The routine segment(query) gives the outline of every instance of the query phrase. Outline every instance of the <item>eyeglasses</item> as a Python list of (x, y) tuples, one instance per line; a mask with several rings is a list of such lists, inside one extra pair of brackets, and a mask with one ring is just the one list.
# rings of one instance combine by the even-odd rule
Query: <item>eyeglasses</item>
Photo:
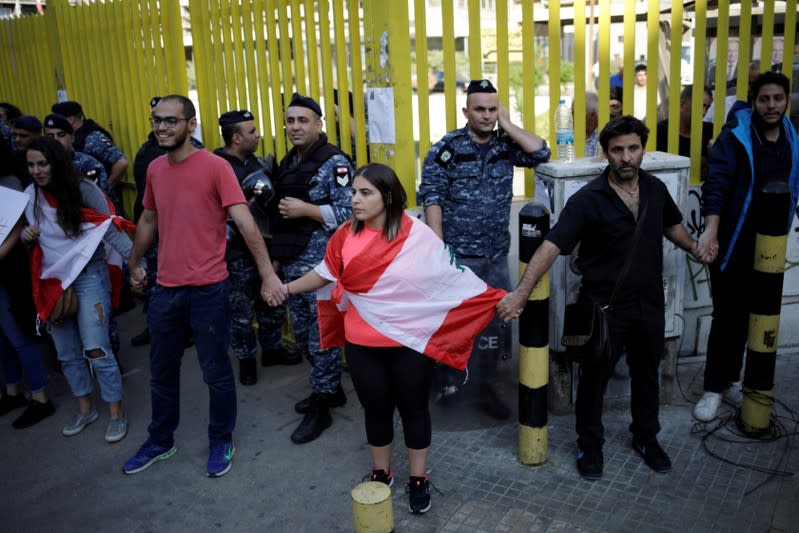
[(180, 121), (186, 121), (191, 120), (186, 118), (172, 117), (164, 117), (152, 116), (149, 120), (152, 127), (157, 128), (163, 123), (168, 129), (172, 129), (176, 127)]

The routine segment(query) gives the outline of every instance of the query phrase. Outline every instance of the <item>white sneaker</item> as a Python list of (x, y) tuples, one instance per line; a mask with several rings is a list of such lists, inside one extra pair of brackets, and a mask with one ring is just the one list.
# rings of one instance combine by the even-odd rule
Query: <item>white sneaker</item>
[(722, 395), (719, 393), (709, 392), (705, 392), (703, 396), (696, 404), (693, 410), (693, 417), (700, 421), (706, 422), (713, 420), (716, 416), (722, 400)]
[(738, 408), (741, 404), (743, 395), (742, 390), (741, 381), (732, 383), (727, 389), (725, 389), (722, 393), (723, 400), (728, 403)]

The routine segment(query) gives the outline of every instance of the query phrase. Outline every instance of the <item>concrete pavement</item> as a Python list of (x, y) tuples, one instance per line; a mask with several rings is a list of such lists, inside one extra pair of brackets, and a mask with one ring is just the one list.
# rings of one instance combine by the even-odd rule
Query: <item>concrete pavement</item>
[[(144, 327), (140, 310), (121, 316), (126, 407), (131, 429), (125, 440), (111, 446), (102, 440), (108, 415), (102, 408), (100, 419), (74, 438), (61, 437), (61, 429), (77, 409), (62, 375), (52, 372), (50, 393), (57, 406), (57, 414), (27, 431), (12, 429), (13, 413), (0, 419), (4, 496), (0, 501), (0, 529), (7, 532), (40, 531), (156, 532), (199, 531), (328, 532), (353, 531), (349, 492), (370, 469), (360, 407), (347, 374), (344, 379), (348, 405), (333, 410), (334, 425), (317, 441), (301, 446), (292, 444), (288, 436), (302, 417), (293, 412), (293, 404), (308, 394), (308, 366), (259, 368), (259, 384), (239, 389), (239, 417), (235, 435), (237, 450), (232, 471), (220, 479), (206, 479), (208, 399), (192, 347), (184, 357), (181, 424), (176, 436), (177, 455), (135, 476), (122, 475), (120, 466), (146, 438), (149, 409), (147, 347), (129, 348), (129, 339)], [(433, 508), (424, 516), (409, 515), (403, 487), (408, 467), (398, 418), (396, 424), (393, 495), (395, 530), (405, 532), (706, 531), (799, 532), (799, 447), (796, 435), (767, 442), (741, 438), (731, 422), (704, 439), (701, 426), (691, 421), (691, 403), (701, 395), (702, 361), (680, 364), (679, 383), (673, 404), (662, 407), (660, 441), (675, 463), (671, 474), (655, 475), (630, 448), (628, 408), (606, 409), (605, 477), (595, 483), (583, 480), (576, 474), (573, 415), (550, 415), (548, 461), (541, 467), (526, 467), (517, 461), (517, 424), (513, 420), (502, 423), (485, 418), (470, 401), (453, 407), (433, 406), (433, 441), (429, 463), (431, 479), (440, 492), (433, 491)], [(774, 408), (786, 433), (797, 433), (799, 354), (778, 355), (776, 398), (786, 405)], [(517, 359), (502, 363), (502, 394), (514, 404)]]

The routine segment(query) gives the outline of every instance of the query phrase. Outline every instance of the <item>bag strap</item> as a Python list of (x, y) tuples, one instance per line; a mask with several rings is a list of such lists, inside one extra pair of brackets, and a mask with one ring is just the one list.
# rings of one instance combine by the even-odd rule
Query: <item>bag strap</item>
[(618, 290), (624, 281), (630, 269), (633, 259), (635, 250), (640, 239), (643, 223), (647, 213), (648, 205), (648, 198), (644, 196), (642, 199), (643, 207), (639, 214), (634, 234), (632, 238), (632, 244), (621, 272), (617, 280), (610, 298), (607, 305), (602, 308), (604, 310), (611, 308)]

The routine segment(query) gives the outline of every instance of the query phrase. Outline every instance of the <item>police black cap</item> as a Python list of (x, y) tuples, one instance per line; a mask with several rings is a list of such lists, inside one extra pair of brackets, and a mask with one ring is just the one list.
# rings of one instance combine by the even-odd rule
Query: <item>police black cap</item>
[(292, 97), (291, 101), (287, 107), (305, 107), (311, 110), (315, 113), (320, 117), (322, 117), (322, 112), (321, 108), (317, 102), (311, 98), (306, 96), (301, 95), (295, 92)]
[(44, 125), (45, 128), (52, 128), (59, 129), (71, 134), (74, 133), (74, 129), (66, 117), (58, 114), (51, 114), (46, 117), (45, 116)]
[(13, 123), (14, 128), (20, 129), (33, 132), (41, 132), (42, 128), (42, 124), (37, 117), (28, 115), (24, 115), (15, 119)]
[(83, 111), (81, 106), (78, 102), (72, 101), (67, 101), (63, 102), (60, 102), (52, 105), (51, 110), (54, 113), (67, 117), (79, 115), (83, 115)]
[(497, 93), (496, 89), (490, 81), (486, 79), (482, 79), (480, 80), (471, 80), (467, 88), (467, 94), (480, 93)]
[(255, 120), (251, 112), (247, 110), (234, 110), (223, 113), (219, 118), (218, 122), (220, 126), (225, 126), (253, 120)]

